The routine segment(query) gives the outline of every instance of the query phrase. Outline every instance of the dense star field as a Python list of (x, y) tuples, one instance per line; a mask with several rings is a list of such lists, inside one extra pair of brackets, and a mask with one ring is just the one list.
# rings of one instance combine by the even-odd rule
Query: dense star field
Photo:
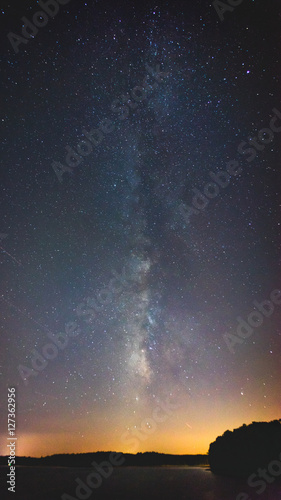
[(7, 387), (16, 387), (17, 454), (30, 456), (110, 450), (127, 452), (206, 453), (210, 442), (225, 431), (255, 421), (280, 419), (281, 292), (280, 259), (280, 155), (281, 123), (280, 75), (280, 3), (256, 1), (229, 2), (227, 11), (208, 1), (180, 1), (160, 3), (62, 0), (57, 2), (3, 1), (1, 11), (2, 83), (1, 125), (2, 164), (0, 246), (1, 283), (0, 294), (1, 356), (1, 455), (7, 454)]

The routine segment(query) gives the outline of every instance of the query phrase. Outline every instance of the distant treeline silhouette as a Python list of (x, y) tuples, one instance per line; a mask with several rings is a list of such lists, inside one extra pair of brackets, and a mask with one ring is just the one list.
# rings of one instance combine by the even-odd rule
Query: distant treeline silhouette
[[(91, 463), (94, 461), (99, 463), (100, 462), (108, 459), (111, 452), (96, 452), (92, 453), (70, 454), (55, 454), (55, 455), (38, 458), (28, 457), (16, 457), (16, 465), (29, 466), (52, 466), (75, 467), (91, 467)], [(192, 466), (199, 465), (208, 465), (208, 455), (173, 455), (154, 452), (144, 452), (146, 453), (128, 454), (122, 454), (125, 460), (122, 466), (151, 466), (174, 465), (188, 465)], [(4, 456), (0, 456), (0, 465), (7, 465), (8, 461), (8, 457)]]
[(263, 467), (267, 468), (268, 464), (273, 460), (279, 460), (281, 452), (281, 419), (268, 422), (253, 422), (248, 425), (244, 424), (243, 426), (232, 431), (227, 430), (222, 436), (217, 437), (215, 442), (211, 443), (209, 449), (209, 462), (212, 473), (233, 476), (247, 477), (257, 469)]

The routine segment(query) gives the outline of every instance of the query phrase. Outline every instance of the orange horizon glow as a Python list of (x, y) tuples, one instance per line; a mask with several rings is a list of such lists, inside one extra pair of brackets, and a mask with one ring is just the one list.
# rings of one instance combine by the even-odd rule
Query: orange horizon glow
[[(156, 425), (155, 429), (149, 436), (142, 432), (140, 440), (133, 434), (132, 429), (128, 430), (119, 424), (117, 429), (112, 427), (106, 435), (100, 421), (99, 430), (91, 432), (87, 429), (83, 434), (76, 429), (76, 423), (72, 424), (74, 428), (58, 432), (38, 432), (19, 434), (16, 445), (16, 455), (38, 458), (58, 454), (94, 453), (100, 451), (114, 451), (135, 454), (139, 452), (154, 452), (178, 455), (207, 455), (210, 443), (227, 430), (232, 430), (244, 424), (248, 425), (253, 421), (270, 421), (280, 418), (280, 412), (274, 411), (260, 412), (259, 419), (257, 414), (248, 412), (248, 418), (241, 418), (241, 409), (231, 420), (224, 416), (220, 421), (217, 417), (217, 412), (213, 412), (209, 409), (208, 421), (209, 425), (205, 425), (206, 418), (201, 413), (201, 418), (192, 414), (188, 420), (184, 412), (179, 412), (164, 423)], [(2, 456), (8, 456), (7, 448), (3, 444), (0, 450)], [(127, 432), (128, 446), (121, 438)], [(138, 447), (128, 444), (133, 437)], [(2, 442), (5, 443), (5, 436), (3, 436)], [(86, 417), (84, 423), (86, 428)]]

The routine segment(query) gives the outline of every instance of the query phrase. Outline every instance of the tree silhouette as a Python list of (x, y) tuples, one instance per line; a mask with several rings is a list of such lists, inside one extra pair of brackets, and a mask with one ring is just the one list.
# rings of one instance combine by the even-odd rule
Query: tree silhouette
[(253, 422), (249, 425), (244, 424), (239, 428), (232, 431), (227, 430), (222, 436), (217, 437), (216, 441), (210, 444), (209, 451), (209, 461), (211, 469), (213, 473), (233, 476), (247, 476), (252, 473), (258, 468), (263, 467), (267, 467), (272, 460), (278, 460), (281, 453), (281, 419), (268, 422)]

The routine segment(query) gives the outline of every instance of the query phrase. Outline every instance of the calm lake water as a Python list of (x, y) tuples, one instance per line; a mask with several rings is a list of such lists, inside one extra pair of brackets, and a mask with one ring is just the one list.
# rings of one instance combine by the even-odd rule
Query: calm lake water
[[(276, 481), (266, 489), (263, 494), (258, 495), (255, 489), (247, 486), (246, 480), (229, 478), (214, 475), (204, 467), (126, 467), (115, 469), (109, 478), (104, 479), (100, 487), (89, 492), (83, 492), (84, 496), (80, 498), (84, 500), (90, 499), (115, 500), (236, 500), (237, 495), (241, 492), (249, 493), (249, 500), (281, 500), (281, 483)], [(74, 479), (79, 478), (84, 482), (93, 469), (88, 468), (38, 467), (17, 467), (16, 476), (16, 495), (2, 489), (2, 485), (5, 485), (7, 469), (6, 467), (0, 467), (1, 472), (1, 499), (32, 500), (62, 500), (65, 493), (70, 497), (65, 496), (65, 500), (73, 500), (77, 498), (75, 491), (77, 484)]]

